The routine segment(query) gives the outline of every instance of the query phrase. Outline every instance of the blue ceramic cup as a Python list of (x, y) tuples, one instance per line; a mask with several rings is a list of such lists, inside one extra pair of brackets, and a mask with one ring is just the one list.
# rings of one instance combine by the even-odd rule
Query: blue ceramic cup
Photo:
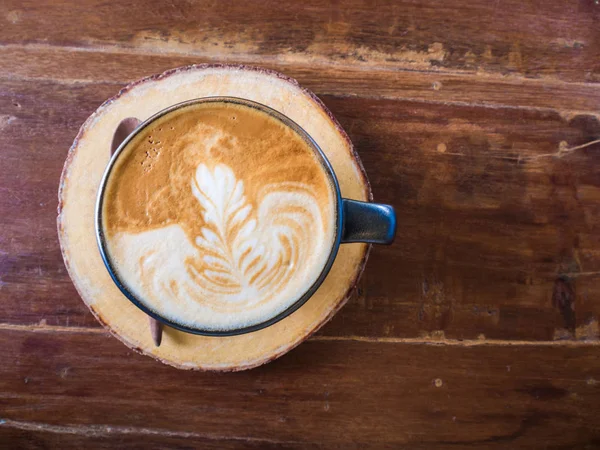
[[(306, 131), (286, 116), (264, 105), (244, 99), (231, 97), (210, 97), (195, 99), (174, 105), (159, 112), (142, 123), (134, 118), (125, 119), (115, 133), (113, 144), (115, 150), (102, 178), (98, 193), (96, 207), (96, 236), (100, 252), (105, 265), (111, 277), (117, 286), (128, 299), (152, 318), (168, 326), (189, 333), (211, 336), (230, 336), (253, 332), (267, 327), (283, 319), (304, 305), (324, 281), (334, 262), (340, 245), (358, 242), (380, 244), (391, 244), (394, 238), (396, 229), (396, 215), (392, 206), (342, 198), (340, 188), (334, 170), (322, 150)], [(282, 312), (260, 323), (239, 329), (217, 330), (209, 330), (186, 326), (163, 317), (150, 309), (128, 289), (108, 255), (107, 245), (102, 225), (102, 213), (107, 181), (116, 162), (123, 150), (135, 136), (162, 116), (178, 109), (205, 102), (231, 103), (257, 109), (268, 114), (291, 129), (307, 143), (317, 157), (335, 190), (335, 202), (336, 216), (335, 237), (332, 243), (327, 261), (316, 281), (309, 286), (299, 299)]]

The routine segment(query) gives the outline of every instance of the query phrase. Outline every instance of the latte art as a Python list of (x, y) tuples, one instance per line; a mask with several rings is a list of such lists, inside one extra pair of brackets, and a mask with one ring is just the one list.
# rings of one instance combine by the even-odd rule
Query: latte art
[(168, 114), (135, 137), (119, 157), (108, 180), (103, 208), (103, 222), (109, 258), (119, 277), (133, 294), (148, 308), (180, 325), (216, 330), (236, 329), (264, 322), (286, 309), (303, 295), (318, 278), (328, 259), (334, 240), (336, 218), (334, 189), (313, 150), (300, 136), (266, 113), (245, 106), (223, 103), (207, 103), (184, 108)]
[(225, 297), (229, 306), (243, 302), (245, 308), (266, 301), (281, 290), (295, 273), (298, 263), (307, 259), (311, 239), (321, 241), (323, 237), (322, 221), (318, 203), (306, 185), (290, 183), (267, 186), (255, 216), (244, 195), (243, 183), (238, 181), (230, 168), (221, 164), (211, 171), (202, 163), (198, 168), (192, 186), (194, 194), (204, 208), (205, 225), (195, 243), (201, 252), (203, 264), (199, 267), (192, 264), (192, 269), (204, 294), (212, 292)]

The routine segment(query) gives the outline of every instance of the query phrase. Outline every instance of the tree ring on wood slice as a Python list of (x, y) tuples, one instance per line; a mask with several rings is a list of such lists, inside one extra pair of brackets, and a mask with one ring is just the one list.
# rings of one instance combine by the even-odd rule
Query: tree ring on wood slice
[(362, 244), (343, 244), (330, 273), (319, 289), (305, 305), (282, 321), (257, 332), (231, 337), (208, 337), (189, 334), (165, 327), (161, 347), (155, 346), (148, 328), (148, 317), (123, 296), (111, 279), (102, 261), (96, 242), (94, 227), (94, 210), (97, 191), (104, 169), (109, 161), (111, 140), (115, 129), (124, 118), (135, 117), (144, 120), (168, 106), (191, 99), (212, 96), (229, 96), (245, 98), (264, 104), (288, 116), (306, 130), (325, 152), (337, 175), (343, 197), (359, 200), (371, 200), (370, 187), (360, 161), (348, 137), (330, 112), (316, 96), (300, 86), (296, 81), (274, 71), (238, 65), (196, 65), (176, 69), (132, 83), (98, 108), (82, 126), (68, 154), (59, 185), (58, 232), (64, 261), (73, 282), (83, 300), (98, 320), (117, 338), (134, 350), (177, 368), (222, 371), (231, 371), (249, 369), (273, 360), (295, 347), (329, 320), (346, 301), (356, 285), (366, 262), (369, 246)]

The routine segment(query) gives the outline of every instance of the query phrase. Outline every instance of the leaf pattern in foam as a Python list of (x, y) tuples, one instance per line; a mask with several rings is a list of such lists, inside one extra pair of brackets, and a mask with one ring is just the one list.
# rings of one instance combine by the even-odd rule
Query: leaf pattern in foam
[(232, 169), (224, 164), (218, 164), (212, 170), (200, 163), (192, 181), (192, 192), (204, 209), (203, 216), (205, 224), (195, 242), (202, 252), (203, 268), (194, 269), (200, 288), (228, 297), (232, 300), (247, 300), (254, 295), (257, 300), (264, 300), (265, 295), (274, 294), (288, 282), (290, 278), (299, 268), (297, 263), (309, 257), (308, 243), (313, 239), (319, 241), (323, 232), (321, 212), (314, 195), (308, 186), (300, 183), (279, 183), (266, 186), (261, 194), (261, 201), (256, 212), (246, 200), (243, 181), (237, 179)]
[(244, 192), (243, 183), (237, 179), (231, 168), (223, 164), (216, 165), (212, 171), (204, 164), (200, 164), (192, 181), (192, 192), (205, 210), (203, 216), (205, 223), (200, 236), (196, 236), (196, 245), (204, 250), (203, 260), (212, 269), (206, 270), (199, 274), (209, 285), (212, 290), (219, 292), (224, 290), (229, 291), (233, 287), (238, 289), (243, 287), (243, 277), (238, 268), (238, 264), (235, 253), (228, 243), (231, 242), (232, 235), (242, 222), (246, 221), (244, 227), (256, 227), (253, 219), (247, 220), (251, 211), (251, 206), (247, 204)]

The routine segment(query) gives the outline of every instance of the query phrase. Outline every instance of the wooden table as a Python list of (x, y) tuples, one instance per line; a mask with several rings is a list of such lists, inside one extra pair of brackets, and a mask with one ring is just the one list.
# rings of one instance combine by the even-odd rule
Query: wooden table
[[(53, 2), (3, 0), (0, 9), (0, 448), (61, 448), (341, 448), (594, 448), (600, 445), (600, 143), (600, 95), (600, 6), (596, 0), (377, 2), (364, 1), (242, 2), (151, 1), (119, 2), (88, 0)], [(133, 353), (103, 330), (81, 302), (63, 266), (55, 228), (57, 185), (66, 153), (82, 122), (99, 104), (130, 81), (177, 66), (203, 62), (239, 62), (281, 70), (316, 92), (341, 122), (355, 144), (371, 180), (376, 201), (394, 204), (400, 216), (396, 244), (374, 249), (359, 290), (340, 313), (314, 337), (278, 361), (245, 373), (221, 374), (179, 371)]]

